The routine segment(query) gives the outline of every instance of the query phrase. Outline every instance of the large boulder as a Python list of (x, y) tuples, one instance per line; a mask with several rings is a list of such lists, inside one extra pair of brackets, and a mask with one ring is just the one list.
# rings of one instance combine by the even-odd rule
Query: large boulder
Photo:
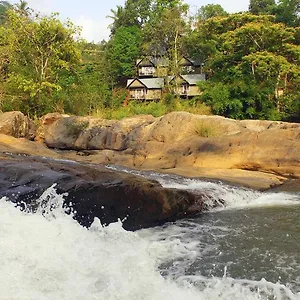
[(14, 111), (10, 112), (7, 112), (0, 114), (0, 134), (3, 134), (11, 136), (17, 138), (26, 138), (32, 140), (35, 138), (36, 127), (32, 120), (31, 120), (26, 116), (22, 113), (18, 111)]
[(35, 140), (39, 142), (44, 143), (45, 139), (45, 131), (47, 131), (47, 128), (56, 121), (62, 118), (70, 117), (69, 116), (69, 115), (57, 113), (49, 113), (40, 118), (38, 128), (36, 132), (36, 136)]
[(45, 205), (46, 197), (39, 199), (43, 192), (56, 183), (56, 189), (59, 194), (67, 193), (64, 200), (64, 205), (71, 208), (76, 212), (74, 217), (81, 225), (90, 226), (96, 216), (104, 225), (121, 219), (125, 229), (134, 230), (145, 227), (154, 226), (186, 216), (201, 212), (204, 207), (201, 194), (194, 195), (184, 191), (163, 188), (158, 182), (129, 174), (109, 170), (96, 165), (85, 165), (73, 162), (66, 162), (37, 158), (8, 156), (0, 160), (0, 199), (4, 197), (27, 209), (34, 211), (41, 205)]
[[(89, 117), (64, 116), (60, 115), (52, 122), (39, 128), (39, 133), (43, 138), (47, 146), (51, 148), (83, 150), (110, 150), (121, 151), (127, 149), (127, 140), (128, 134), (138, 127), (154, 122), (155, 118), (152, 116), (139, 116), (118, 121), (114, 120), (106, 120)], [(50, 116), (46, 115), (41, 121), (49, 119)]]

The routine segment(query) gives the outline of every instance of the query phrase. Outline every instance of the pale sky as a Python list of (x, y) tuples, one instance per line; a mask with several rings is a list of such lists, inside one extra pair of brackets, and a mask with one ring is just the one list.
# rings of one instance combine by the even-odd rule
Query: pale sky
[[(108, 26), (112, 21), (105, 16), (111, 15), (110, 9), (115, 9), (116, 5), (123, 5), (126, 0), (86, 0), (82, 1), (76, 0), (27, 0), (28, 6), (37, 11), (44, 13), (59, 12), (62, 20), (69, 18), (77, 25), (82, 26), (82, 37), (89, 41), (99, 42), (104, 39), (108, 40), (109, 32)], [(196, 9), (204, 5), (212, 3), (215, 4), (219, 4), (229, 13), (244, 11), (248, 9), (249, 0), (185, 0), (186, 3), (190, 5), (191, 11), (196, 11)], [(10, 3), (15, 3), (20, 2), (17, 0), (11, 0)]]

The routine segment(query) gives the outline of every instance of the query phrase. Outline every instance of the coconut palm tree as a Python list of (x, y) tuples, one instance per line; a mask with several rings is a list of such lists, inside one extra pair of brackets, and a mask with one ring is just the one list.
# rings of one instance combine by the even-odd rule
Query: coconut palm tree
[(32, 10), (28, 5), (28, 2), (21, 0), (20, 1), (17, 5), (16, 3), (16, 6), (17, 10), (22, 14), (25, 16), (29, 16), (31, 14)]

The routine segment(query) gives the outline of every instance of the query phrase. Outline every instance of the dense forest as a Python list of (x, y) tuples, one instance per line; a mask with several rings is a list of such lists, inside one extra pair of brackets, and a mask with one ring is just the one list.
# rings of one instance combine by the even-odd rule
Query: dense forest
[[(40, 14), (29, 7), (25, 1), (21, 1), (15, 6), (6, 1), (0, 1), (0, 111), (19, 110), (33, 117), (55, 111), (79, 115), (95, 115), (113, 118), (121, 118), (132, 114), (147, 113), (158, 115), (174, 110), (185, 110), (197, 113), (212, 113), (239, 119), (250, 118), (280, 120), (300, 120), (300, 0), (250, 0), (248, 11), (234, 14), (227, 13), (220, 5), (212, 4), (200, 7), (196, 14), (192, 15), (188, 5), (180, 0), (127, 0), (124, 5), (111, 10), (110, 40), (97, 43), (87, 42), (80, 38), (80, 28), (71, 22), (62, 23), (56, 13), (47, 16)], [(207, 80), (198, 84), (203, 94), (187, 101), (178, 99), (171, 92), (166, 91), (159, 102), (143, 103), (128, 101), (128, 93), (126, 89), (126, 79), (136, 75), (135, 61), (144, 56), (155, 56), (164, 57), (169, 60), (168, 75), (175, 75), (180, 71), (178, 65), (181, 57), (188, 57), (202, 62)]]

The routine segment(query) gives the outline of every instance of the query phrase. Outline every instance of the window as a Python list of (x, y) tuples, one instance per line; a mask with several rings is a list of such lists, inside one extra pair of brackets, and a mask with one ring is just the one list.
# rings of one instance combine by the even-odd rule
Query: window
[(189, 89), (189, 85), (187, 84), (183, 84), (182, 87), (182, 94), (184, 94), (184, 95), (188, 94)]
[(147, 93), (147, 90), (143, 88), (137, 88), (139, 89), (134, 89), (132, 95), (133, 98), (136, 99), (144, 99)]
[(140, 75), (153, 75), (155, 72), (155, 68), (153, 67), (143, 67), (141, 68), (140, 69)]

